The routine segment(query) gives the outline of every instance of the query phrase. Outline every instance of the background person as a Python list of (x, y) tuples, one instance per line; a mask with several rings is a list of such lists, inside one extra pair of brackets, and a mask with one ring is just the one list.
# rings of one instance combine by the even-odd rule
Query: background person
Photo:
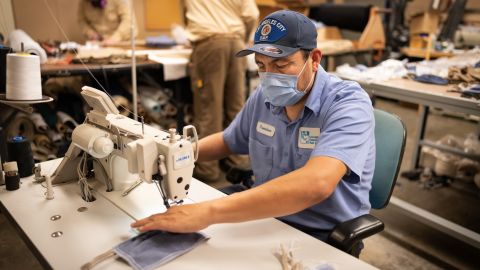
[[(190, 61), (190, 75), (193, 94), (194, 124), (198, 131), (201, 138), (223, 130), (234, 118), (244, 105), (246, 98), (246, 63), (245, 59), (234, 57), (239, 50), (244, 49), (257, 23), (259, 12), (254, 0), (185, 0), (187, 28), (193, 49)], [(217, 180), (220, 175), (219, 161), (215, 160), (205, 162), (200, 162), (196, 164), (194, 176), (201, 180)], [(248, 157), (229, 156), (226, 161), (229, 167), (245, 167), (248, 163)]]

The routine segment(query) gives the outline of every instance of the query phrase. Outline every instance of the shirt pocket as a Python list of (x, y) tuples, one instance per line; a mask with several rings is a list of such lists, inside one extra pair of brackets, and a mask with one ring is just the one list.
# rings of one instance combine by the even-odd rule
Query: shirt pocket
[(272, 169), (273, 163), (273, 147), (265, 145), (258, 141), (250, 137), (249, 144), (249, 151), (251, 162), (252, 169), (254, 173), (255, 177), (255, 181), (256, 185), (266, 182), (270, 173)]

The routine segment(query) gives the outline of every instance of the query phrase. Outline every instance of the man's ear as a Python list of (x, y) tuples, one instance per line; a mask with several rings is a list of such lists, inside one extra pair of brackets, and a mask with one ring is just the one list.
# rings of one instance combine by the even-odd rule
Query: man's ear
[(311, 51), (313, 52), (311, 53), (313, 70), (314, 72), (318, 71), (322, 56), (321, 50), (317, 48)]

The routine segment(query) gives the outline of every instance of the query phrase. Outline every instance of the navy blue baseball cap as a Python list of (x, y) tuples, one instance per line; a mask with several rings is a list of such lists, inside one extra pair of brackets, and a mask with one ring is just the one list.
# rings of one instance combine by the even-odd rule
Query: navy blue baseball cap
[(285, 57), (294, 53), (301, 49), (312, 50), (317, 47), (317, 32), (314, 23), (307, 17), (300, 13), (289, 10), (280, 10), (270, 14), (261, 21), (255, 33), (254, 40), (254, 45), (250, 48), (239, 51), (235, 56), (240, 57), (253, 53), (259, 53), (270, 57), (279, 58)]

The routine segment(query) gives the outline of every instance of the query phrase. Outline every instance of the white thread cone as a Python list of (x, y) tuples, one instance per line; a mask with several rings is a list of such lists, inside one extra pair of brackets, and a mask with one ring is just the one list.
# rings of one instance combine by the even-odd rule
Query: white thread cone
[(39, 57), (35, 55), (23, 54), (18, 53), (18, 54), (7, 54), (6, 98), (12, 100), (39, 100), (42, 98), (41, 79), (40, 61)]

